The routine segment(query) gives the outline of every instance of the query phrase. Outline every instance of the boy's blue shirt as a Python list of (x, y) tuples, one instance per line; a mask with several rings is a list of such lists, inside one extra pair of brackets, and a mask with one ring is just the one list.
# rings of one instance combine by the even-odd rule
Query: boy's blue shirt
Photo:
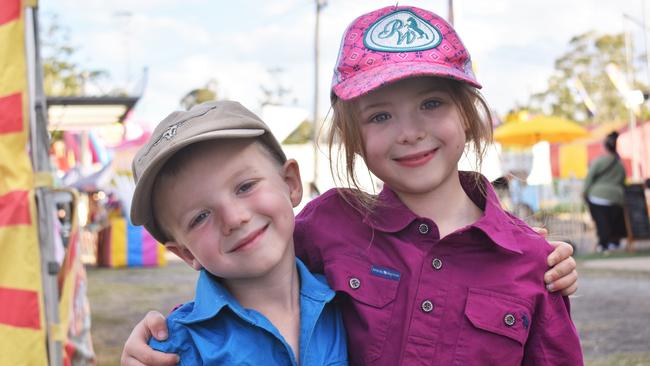
[[(265, 316), (255, 310), (243, 308), (233, 296), (208, 272), (202, 269), (197, 283), (195, 301), (184, 304), (169, 315), (167, 321), (169, 336), (166, 341), (159, 342), (152, 338), (149, 343), (154, 349), (179, 354), (181, 365), (297, 365), (294, 354), (277, 329)], [(330, 289), (322, 275), (312, 274), (297, 257), (296, 263), (300, 279), (300, 366), (323, 365), (347, 365), (347, 355), (346, 336), (341, 315), (336, 305), (331, 302), (335, 293)]]

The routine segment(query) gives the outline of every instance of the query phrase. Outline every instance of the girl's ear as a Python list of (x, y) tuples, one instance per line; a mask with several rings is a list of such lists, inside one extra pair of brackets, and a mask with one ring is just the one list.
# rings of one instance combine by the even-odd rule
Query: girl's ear
[(300, 175), (299, 167), (297, 161), (293, 159), (288, 159), (284, 164), (282, 169), (283, 175), (284, 180), (287, 185), (289, 189), (289, 193), (290, 197), (293, 207), (296, 207), (301, 201), (303, 193), (302, 183)]
[(203, 267), (189, 250), (183, 246), (173, 241), (169, 241), (164, 244), (166, 248), (176, 255), (188, 264), (189, 266), (198, 271), (202, 269)]

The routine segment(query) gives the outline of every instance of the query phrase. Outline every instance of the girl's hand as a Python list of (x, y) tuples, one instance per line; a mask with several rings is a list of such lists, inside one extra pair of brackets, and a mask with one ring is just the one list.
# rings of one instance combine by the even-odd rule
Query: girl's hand
[(144, 365), (159, 366), (170, 366), (178, 364), (179, 360), (177, 355), (165, 353), (153, 350), (147, 343), (152, 335), (158, 340), (163, 340), (167, 338), (167, 328), (165, 316), (155, 311), (149, 311), (146, 315), (133, 329), (124, 346), (123, 352), (121, 356), (121, 366), (140, 366)]
[[(550, 268), (544, 275), (544, 280), (547, 285), (547, 289), (551, 292), (561, 291), (563, 295), (568, 296), (574, 294), (577, 290), (577, 283), (578, 275), (576, 269), (576, 262), (572, 256), (573, 252), (573, 247), (568, 243), (557, 241), (548, 241), (554, 248), (553, 252), (547, 257), (547, 261)], [(532, 228), (538, 233), (545, 237), (548, 233), (546, 229), (542, 228)]]

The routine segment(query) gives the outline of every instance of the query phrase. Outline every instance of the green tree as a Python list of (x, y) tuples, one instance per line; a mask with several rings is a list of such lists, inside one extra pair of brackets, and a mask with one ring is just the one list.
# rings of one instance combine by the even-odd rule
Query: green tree
[(217, 81), (214, 79), (210, 79), (203, 87), (191, 90), (191, 91), (184, 95), (180, 102), (181, 106), (182, 106), (187, 110), (191, 109), (195, 105), (205, 102), (210, 101), (217, 100), (217, 94), (216, 90), (217, 86)]
[[(629, 115), (624, 101), (605, 71), (608, 64), (615, 64), (625, 75), (629, 72), (635, 75), (637, 71), (634, 64), (630, 65), (626, 61), (625, 34), (605, 35), (600, 35), (594, 32), (588, 32), (572, 38), (569, 43), (569, 50), (555, 61), (555, 71), (548, 81), (547, 89), (530, 97), (529, 105), (524, 106), (533, 112), (544, 112), (564, 117), (588, 124), (625, 119)], [(593, 115), (577, 91), (576, 82), (581, 82), (587, 94), (596, 107), (595, 115)], [(646, 91), (648, 86), (636, 81), (631, 88)], [(641, 111), (643, 116), (648, 113), (647, 108), (643, 107)]]
[(50, 15), (41, 18), (40, 30), (40, 43), (42, 51), (42, 55), (44, 88), (46, 95), (53, 96), (80, 96), (85, 94), (85, 87), (86, 83), (92, 83), (109, 76), (107, 72), (102, 70), (89, 70), (81, 67), (73, 61), (74, 56), (78, 49), (74, 46), (71, 43), (68, 29), (61, 26), (56, 15)]
[(286, 144), (304, 144), (312, 140), (313, 130), (313, 123), (309, 120), (305, 120), (281, 143)]

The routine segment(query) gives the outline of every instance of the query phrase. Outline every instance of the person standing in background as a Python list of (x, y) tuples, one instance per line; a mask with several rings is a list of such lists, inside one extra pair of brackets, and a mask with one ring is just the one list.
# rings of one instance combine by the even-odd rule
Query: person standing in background
[(619, 133), (613, 130), (605, 139), (604, 144), (606, 154), (596, 159), (591, 165), (588, 171), (583, 190), (583, 197), (588, 205), (591, 216), (596, 226), (598, 239), (597, 251), (602, 252), (618, 249), (620, 245), (620, 239), (626, 235), (623, 210), (624, 198), (624, 186), (626, 175), (625, 169), (617, 152), (616, 144)]

